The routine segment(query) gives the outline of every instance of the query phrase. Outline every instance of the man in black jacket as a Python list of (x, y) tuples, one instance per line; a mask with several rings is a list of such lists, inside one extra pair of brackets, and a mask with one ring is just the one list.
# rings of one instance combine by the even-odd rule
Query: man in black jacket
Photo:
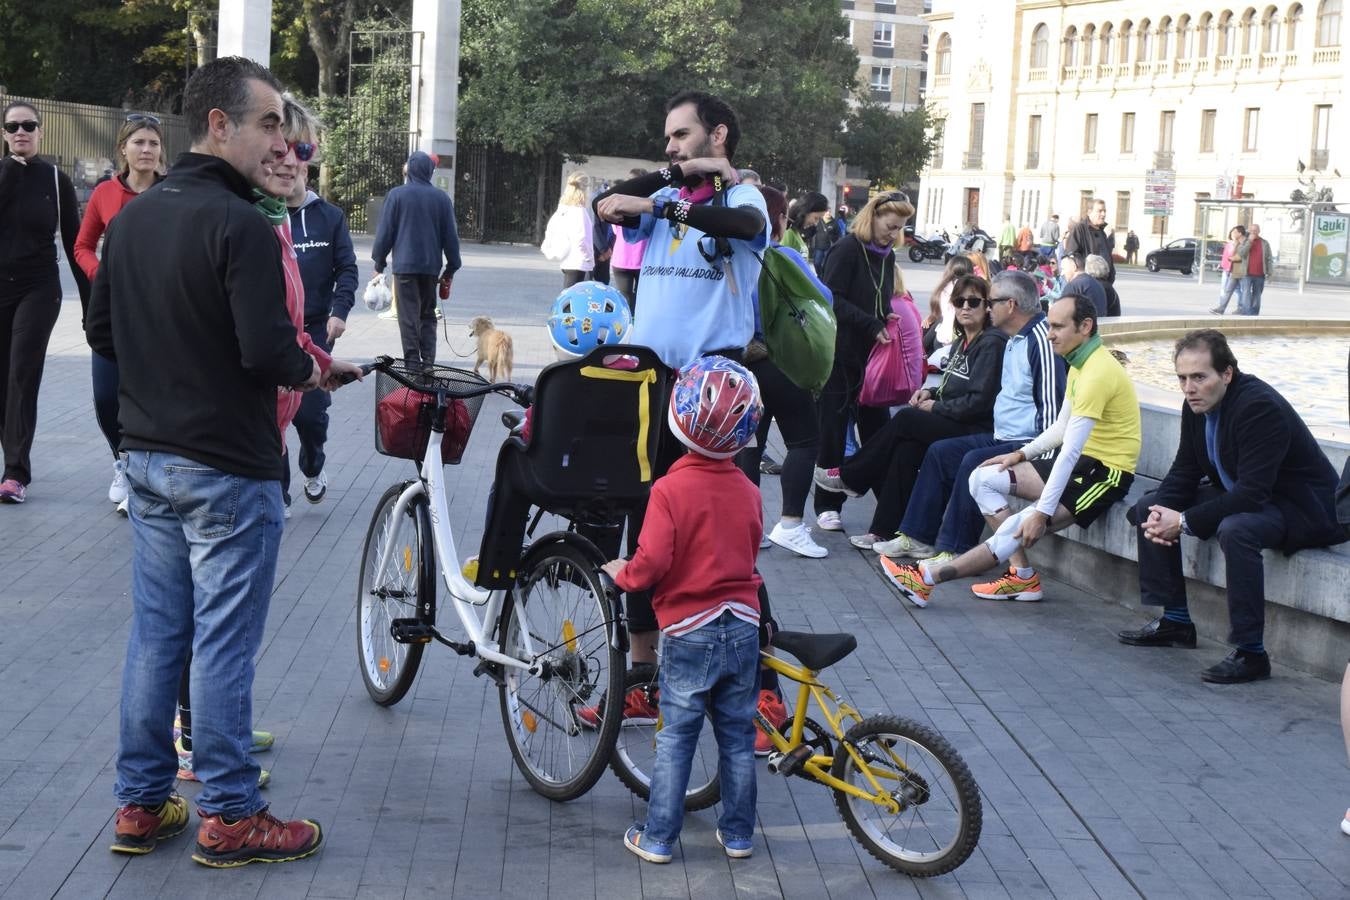
[(1336, 522), (1333, 498), (1337, 475), (1304, 422), (1282, 396), (1255, 376), (1241, 373), (1224, 334), (1211, 328), (1189, 332), (1175, 344), (1174, 361), (1184, 397), (1180, 445), (1172, 467), (1157, 490), (1135, 504), (1132, 521), (1139, 525), (1138, 552), (1141, 599), (1144, 604), (1164, 607), (1163, 616), (1143, 628), (1119, 633), (1121, 642), (1141, 646), (1196, 646), (1196, 632), (1188, 612), (1179, 541), (1182, 533), (1205, 539), (1216, 537), (1225, 555), (1232, 654), (1200, 674), (1206, 682), (1235, 683), (1267, 678), (1271, 667), (1263, 645), (1264, 601), (1263, 548), (1279, 548), (1288, 553), (1307, 547), (1329, 546), (1347, 539), (1346, 530)]
[(1066, 255), (1073, 255), (1080, 271), (1086, 271), (1086, 260), (1089, 255), (1095, 254), (1104, 258), (1109, 266), (1109, 275), (1105, 280), (1113, 285), (1116, 275), (1113, 257), (1114, 237), (1106, 233), (1107, 210), (1105, 200), (1096, 199), (1088, 215), (1073, 225), (1068, 234), (1066, 242)]
[(110, 225), (86, 323), (92, 349), (119, 364), (121, 422), (131, 494), (133, 611), (122, 688), (114, 852), (141, 854), (187, 828), (187, 803), (172, 791), (178, 764), (171, 736), (179, 679), (191, 650), (194, 769), (203, 786), (195, 801), (201, 818), (194, 860), (217, 867), (297, 859), (314, 853), (323, 841), (317, 822), (275, 820), (258, 793), (259, 766), (250, 758), (253, 668), (267, 614), (282, 527), (281, 441), (276, 422), (278, 386), (310, 391), (321, 383), (320, 367), (300, 346), (285, 305), (285, 286), (277, 235), (252, 201), (287, 148), (282, 132), (282, 97), (273, 75), (252, 61), (230, 56), (198, 69), (185, 87), (184, 108), (192, 151), (182, 155), (163, 181), (126, 208)]

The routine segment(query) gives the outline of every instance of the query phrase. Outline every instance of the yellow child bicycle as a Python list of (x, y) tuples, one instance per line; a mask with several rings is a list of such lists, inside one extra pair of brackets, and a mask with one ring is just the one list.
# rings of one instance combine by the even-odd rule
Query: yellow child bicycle
[[(818, 678), (820, 672), (854, 652), (858, 644), (852, 634), (815, 634), (785, 631), (774, 634), (771, 645), (802, 662), (798, 666), (767, 653), (762, 656), (763, 664), (798, 685), (794, 714), (780, 731), (757, 712), (757, 726), (769, 735), (774, 747), (767, 761), (769, 773), (811, 779), (832, 789), (836, 807), (850, 833), (877, 859), (905, 875), (929, 877), (951, 872), (972, 854), (981, 833), (982, 810), (978, 787), (965, 762), (948, 741), (931, 728), (901, 716), (878, 715), (865, 718)], [(615, 774), (635, 793), (648, 800), (661, 719), (626, 718), (610, 762)], [(693, 765), (685, 805), (690, 810), (706, 808), (718, 800), (717, 751), (706, 730)], [(659, 705), (659, 668), (631, 673), (625, 689), (640, 688), (651, 706)], [(823, 727), (805, 714), (812, 699), (828, 727)]]

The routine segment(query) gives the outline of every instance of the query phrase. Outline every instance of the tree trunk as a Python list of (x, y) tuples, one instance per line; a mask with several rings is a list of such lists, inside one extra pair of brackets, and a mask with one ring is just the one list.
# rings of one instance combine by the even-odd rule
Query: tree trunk
[(196, 68), (200, 68), (215, 59), (217, 39), (215, 19), (205, 13), (195, 12), (190, 15), (189, 23), (196, 50)]

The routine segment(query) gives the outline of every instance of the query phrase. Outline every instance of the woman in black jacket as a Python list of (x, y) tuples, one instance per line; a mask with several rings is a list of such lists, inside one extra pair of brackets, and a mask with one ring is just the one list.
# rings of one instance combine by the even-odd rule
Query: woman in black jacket
[[(901, 236), (904, 224), (915, 212), (904, 193), (893, 192), (876, 196), (857, 214), (848, 232), (829, 252), (822, 278), (833, 294), (837, 329), (835, 356), (832, 372), (819, 397), (820, 446), (816, 467), (827, 469), (839, 467), (844, 461), (845, 433), (851, 413), (857, 426), (861, 442), (866, 442), (886, 424), (889, 415), (884, 408), (861, 407), (857, 405), (864, 369), (873, 345), (889, 341), (885, 327), (894, 287), (895, 256), (891, 245)], [(814, 499), (818, 528), (830, 531), (843, 531), (840, 515), (844, 494), (817, 489)]]
[(58, 267), (58, 242), (62, 245), (84, 303), (88, 297), (88, 279), (75, 262), (74, 245), (79, 229), (78, 202), (71, 179), (38, 156), (42, 136), (41, 117), (32, 105), (18, 100), (4, 107), (3, 124), (7, 154), (0, 162), (0, 440), (4, 453), (4, 470), (0, 485), (0, 502), (23, 503), (31, 476), (30, 454), (37, 418), (37, 401), (49, 339), (59, 314), (62, 291)]
[(937, 389), (918, 391), (879, 433), (837, 469), (815, 471), (815, 481), (820, 490), (856, 496), (875, 489), (878, 501), (869, 532), (849, 538), (856, 547), (875, 549), (888, 555), (912, 555), (910, 546), (892, 547), (888, 538), (898, 530), (928, 445), (942, 439), (992, 431), (994, 401), (1001, 387), (1002, 360), (1007, 336), (989, 324), (987, 281), (971, 274), (955, 280), (951, 299), (956, 309), (956, 336)]

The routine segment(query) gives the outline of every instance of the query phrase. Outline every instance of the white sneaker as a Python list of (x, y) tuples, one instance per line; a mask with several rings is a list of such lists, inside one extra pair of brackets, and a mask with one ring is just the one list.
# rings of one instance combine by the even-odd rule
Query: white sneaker
[(761, 550), (767, 549), (772, 546), (772, 541), (767, 533), (763, 533), (760, 541), (759, 548)]
[(893, 539), (877, 543), (873, 546), (873, 550), (879, 554), (893, 558), (908, 558), (921, 559), (933, 556), (935, 552), (935, 547), (917, 541), (902, 533), (898, 533)]
[(1341, 823), (1341, 829), (1344, 834), (1350, 836), (1350, 810), (1348, 810)]
[(119, 502), (116, 508), (116, 512), (123, 517), (129, 517), (129, 500), (125, 498)]
[(114, 475), (108, 491), (108, 500), (115, 504), (121, 504), (126, 502), (128, 495), (128, 484), (126, 476), (126, 462), (119, 455), (113, 463)]
[(283, 519), (289, 520), (292, 516), (291, 504), (284, 504)]
[(874, 548), (876, 544), (883, 542), (885, 539), (870, 532), (865, 534), (849, 536), (849, 541), (851, 545), (859, 549), (870, 550)]
[(306, 476), (303, 489), (305, 499), (312, 504), (316, 504), (322, 501), (326, 493), (328, 482), (326, 471), (321, 471), (318, 475), (312, 478)]
[(844, 530), (840, 515), (837, 511), (827, 511), (819, 513), (817, 520), (817, 527), (826, 531), (831, 531), (840, 532)]
[(773, 543), (804, 557), (813, 558), (823, 558), (828, 555), (828, 551), (813, 541), (810, 528), (804, 521), (794, 527), (785, 527), (781, 521), (773, 527), (768, 539)]

